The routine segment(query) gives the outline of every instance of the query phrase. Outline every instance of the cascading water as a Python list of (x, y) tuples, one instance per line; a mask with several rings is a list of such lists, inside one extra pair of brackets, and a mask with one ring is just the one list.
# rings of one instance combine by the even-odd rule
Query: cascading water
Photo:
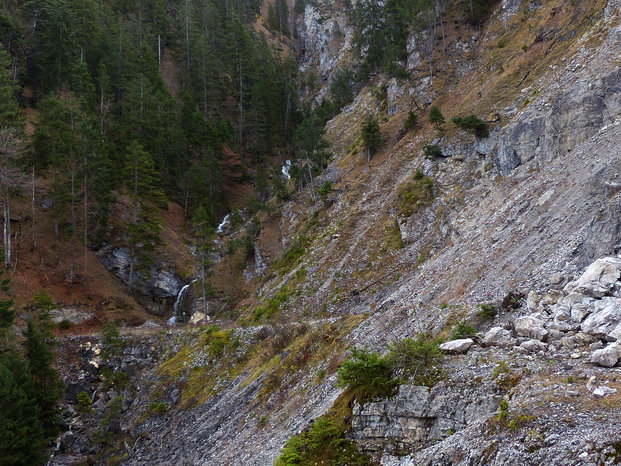
[(73, 433), (72, 430), (72, 424), (69, 424), (69, 428), (67, 432), (63, 434), (58, 437), (54, 451), (52, 452), (48, 461), (45, 466), (50, 466), (54, 458), (59, 451), (61, 447), (62, 441), (62, 437), (67, 434), (70, 435)]
[(290, 173), (290, 170), (292, 165), (291, 160), (286, 160), (285, 162), (285, 166), (284, 164), (281, 169), (282, 173), (288, 181), (289, 180), (291, 179)]
[(231, 214), (229, 213), (224, 217), (222, 221), (218, 226), (216, 230), (217, 235), (218, 234), (223, 234), (225, 230), (225, 229), (230, 223), (230, 218)]
[(184, 302), (185, 296), (189, 288), (194, 281), (192, 283), (184, 285), (179, 292), (177, 296), (173, 307), (174, 313), (172, 317), (168, 321), (169, 324), (172, 325), (179, 321), (185, 322), (185, 320), (182, 307)]

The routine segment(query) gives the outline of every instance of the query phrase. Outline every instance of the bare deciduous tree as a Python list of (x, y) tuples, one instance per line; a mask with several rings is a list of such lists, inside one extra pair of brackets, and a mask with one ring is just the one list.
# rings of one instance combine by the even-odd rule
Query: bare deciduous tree
[(4, 261), (6, 268), (10, 267), (12, 257), (10, 204), (12, 198), (23, 189), (27, 182), (26, 176), (23, 173), (16, 165), (16, 160), (20, 151), (21, 143), (14, 128), (4, 127), (0, 127), (0, 202), (3, 208), (3, 245), (5, 254)]

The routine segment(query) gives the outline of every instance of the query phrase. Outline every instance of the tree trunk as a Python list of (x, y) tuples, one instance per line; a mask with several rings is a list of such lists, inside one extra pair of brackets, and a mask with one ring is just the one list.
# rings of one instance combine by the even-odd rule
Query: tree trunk
[(35, 168), (33, 164), (32, 169), (32, 178), (31, 183), (32, 181), (31, 211), (32, 221), (31, 225), (32, 231), (32, 241), (31, 248), (32, 252), (36, 247), (35, 228)]
[(10, 221), (10, 215), (9, 200), (7, 195), (3, 200), (3, 208), (4, 218), (3, 233), (4, 253), (4, 258), (5, 268), (9, 269), (11, 262), (11, 244)]

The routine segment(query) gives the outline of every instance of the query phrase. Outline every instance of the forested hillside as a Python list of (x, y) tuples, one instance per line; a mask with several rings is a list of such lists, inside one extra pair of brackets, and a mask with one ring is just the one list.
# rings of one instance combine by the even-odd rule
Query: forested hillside
[(3, 142), (5, 155), (3, 165), (16, 170), (16, 190), (27, 191), (28, 176), (48, 180), (56, 239), (96, 248), (106, 241), (110, 205), (114, 195), (128, 194), (134, 207), (130, 227), (130, 244), (143, 244), (135, 259), (145, 260), (159, 239), (157, 207), (165, 208), (167, 199), (181, 204), (188, 219), (203, 205), (213, 226), (228, 207), (223, 194), (223, 146), (227, 145), (250, 162), (236, 167), (242, 180), (268, 170), (273, 156), (285, 157), (292, 151), (293, 135), (303, 117), (297, 101), (296, 66), (293, 56), (269, 45), (264, 35), (252, 30), (261, 2), (101, 2), (37, 1), (21, 3), (7, 1), (3, 4), (1, 20), (3, 110), (2, 114)]

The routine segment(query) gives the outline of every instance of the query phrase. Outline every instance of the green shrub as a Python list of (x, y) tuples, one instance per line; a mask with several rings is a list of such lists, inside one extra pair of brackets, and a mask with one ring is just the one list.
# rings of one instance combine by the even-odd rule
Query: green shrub
[(410, 376), (415, 384), (429, 386), (434, 385), (441, 376), (441, 370), (437, 367), (443, 358), (443, 354), (439, 348), (440, 340), (433, 339), (424, 334), (420, 334), (416, 339), (408, 338), (394, 342), (390, 347), (389, 359), (394, 370), (400, 374)]
[(212, 325), (205, 330), (202, 336), (202, 344), (207, 347), (209, 352), (212, 356), (219, 357), (224, 353), (224, 349), (230, 342), (231, 330), (225, 331), (216, 325)]
[(93, 411), (91, 398), (87, 392), (83, 391), (78, 394), (76, 400), (76, 411), (80, 414), (87, 414)]
[(423, 146), (423, 153), (425, 157), (429, 159), (442, 157), (444, 156), (439, 146), (432, 144), (426, 144), (424, 145)]
[(408, 217), (423, 207), (430, 205), (434, 199), (434, 183), (432, 179), (423, 175), (421, 171), (417, 171), (414, 176), (414, 180), (401, 186), (398, 191), (398, 197), (400, 202), (399, 209), (399, 215), (403, 217)]
[(345, 438), (343, 429), (330, 419), (322, 417), (315, 421), (309, 429), (287, 441), (280, 455), (276, 461), (274, 466), (304, 465), (329, 464), (336, 465), (365, 466), (371, 464), (369, 458), (358, 452), (354, 444)]
[(407, 118), (404, 123), (404, 129), (408, 131), (414, 128), (418, 125), (418, 117), (413, 111), (409, 111)]
[(508, 413), (509, 405), (509, 403), (507, 399), (503, 398), (500, 403), (498, 409), (498, 420), (500, 421), (507, 417)]
[(480, 308), (479, 315), (480, 316), (486, 319), (492, 320), (496, 317), (497, 313), (497, 308), (495, 305), (491, 304), (479, 304), (478, 307)]
[(69, 320), (65, 319), (63, 319), (63, 320), (59, 322), (58, 326), (60, 330), (68, 330), (70, 327), (71, 329), (72, 324)]
[(338, 386), (345, 387), (363, 398), (369, 398), (374, 396), (387, 395), (391, 394), (398, 384), (398, 380), (392, 377), (393, 365), (390, 358), (381, 356), (381, 354), (362, 349), (352, 348), (350, 358), (342, 363), (338, 371)]
[(290, 247), (286, 250), (281, 258), (275, 262), (275, 266), (279, 271), (281, 275), (288, 273), (299, 261), (306, 251), (306, 247), (310, 244), (310, 237), (305, 235), (299, 235), (293, 242)]
[(119, 353), (123, 345), (123, 341), (120, 335), (118, 327), (114, 322), (108, 322), (101, 328), (102, 341), (104, 345), (104, 355), (107, 356)]
[(113, 386), (122, 389), (128, 386), (130, 381), (128, 375), (124, 372), (120, 370), (113, 371), (110, 367), (102, 366), (100, 370), (103, 378), (104, 384), (104, 388), (107, 390)]
[(455, 327), (451, 335), (451, 339), (460, 339), (474, 337), (477, 333), (477, 329), (473, 326), (468, 323), (465, 320), (461, 320)]
[(163, 402), (151, 402), (149, 405), (148, 409), (149, 413), (156, 415), (162, 415), (166, 413), (167, 410), (168, 412), (169, 407), (167, 403)]
[(283, 286), (275, 295), (267, 300), (266, 304), (255, 309), (253, 315), (255, 322), (263, 318), (268, 319), (274, 315), (281, 310), (283, 304), (289, 301), (289, 295), (288, 291), (287, 286)]
[(41, 310), (48, 311), (54, 308), (55, 304), (53, 299), (49, 293), (44, 289), (39, 289), (33, 296), (33, 305)]
[(328, 197), (333, 191), (333, 185), (332, 181), (328, 180), (327, 180), (317, 189), (317, 193), (320, 197), (322, 201), (326, 202), (328, 198)]
[(463, 130), (471, 132), (478, 138), (485, 138), (489, 136), (489, 129), (487, 123), (472, 114), (465, 117), (459, 117), (457, 116), (452, 118), (453, 123)]

